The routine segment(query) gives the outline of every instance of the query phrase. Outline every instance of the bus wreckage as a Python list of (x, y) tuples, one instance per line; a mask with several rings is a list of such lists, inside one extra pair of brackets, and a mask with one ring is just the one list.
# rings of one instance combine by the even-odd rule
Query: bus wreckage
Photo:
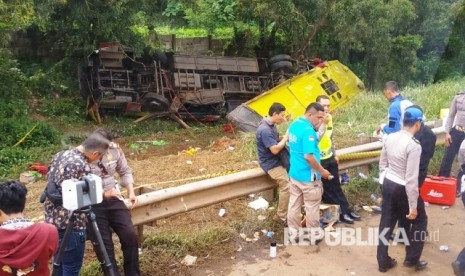
[(313, 101), (321, 92), (330, 95), (333, 105), (338, 106), (363, 89), (363, 83), (345, 66), (336, 61), (323, 62), (317, 59), (301, 62), (283, 54), (267, 59), (261, 58), (193, 56), (161, 52), (136, 58), (132, 51), (124, 50), (116, 43), (102, 43), (99, 48), (89, 55), (87, 65), (79, 70), (79, 81), (81, 94), (87, 101), (90, 116), (100, 123), (103, 116), (116, 115), (145, 115), (144, 118), (176, 114), (176, 118), (215, 121), (229, 113), (227, 117), (243, 130), (249, 130), (251, 125), (257, 125), (258, 117), (265, 115), (264, 111), (273, 101), (282, 102), (294, 115), (302, 114), (300, 106)]

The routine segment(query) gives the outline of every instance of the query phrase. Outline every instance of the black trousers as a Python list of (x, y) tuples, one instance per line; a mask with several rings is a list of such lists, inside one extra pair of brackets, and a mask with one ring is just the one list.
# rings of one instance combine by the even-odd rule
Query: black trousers
[[(388, 245), (383, 243), (383, 240), (389, 241), (396, 223), (398, 220), (400, 225), (404, 226), (408, 239), (409, 245), (405, 245), (406, 253), (405, 261), (413, 263), (418, 262), (421, 256), (426, 238), (427, 218), (423, 200), (420, 195), (418, 198), (417, 207), (418, 214), (416, 220), (409, 220), (405, 217), (409, 212), (408, 198), (405, 190), (405, 186), (396, 183), (390, 180), (385, 178), (383, 185), (383, 189), (382, 194), (383, 198), (381, 218), (379, 228), (379, 235), (380, 237), (377, 249), (377, 258), (379, 266), (386, 266), (389, 260), (388, 249)], [(388, 229), (385, 233), (383, 229)]]
[(464, 174), (464, 168), (465, 166), (461, 166), (461, 168), (460, 168), (457, 176), (457, 180), (456, 191), (457, 194), (461, 192), (462, 182), (462, 177)]
[(442, 162), (439, 171), (439, 176), (450, 177), (452, 164), (460, 148), (460, 146), (462, 142), (465, 138), (465, 132), (463, 132), (459, 131), (454, 128), (452, 128), (449, 134), (451, 135), (452, 142), (445, 150), (445, 154), (442, 160)]
[(102, 203), (91, 206), (96, 216), (96, 220), (108, 255), (112, 264), (115, 265), (115, 270), (118, 274), (117, 264), (115, 258), (114, 245), (112, 237), (112, 230), (116, 233), (119, 238), (121, 244), (121, 248), (123, 252), (123, 261), (124, 272), (126, 276), (140, 276), (139, 263), (138, 240), (136, 232), (132, 223), (130, 213), (123, 201), (115, 199), (113, 200), (104, 200)]
[(342, 214), (346, 214), (350, 213), (349, 204), (342, 189), (339, 177), (339, 168), (334, 156), (333, 155), (330, 159), (321, 160), (321, 165), (335, 177), (331, 180), (323, 179), (322, 180), (324, 191), (322, 197), (322, 202), (329, 204), (337, 204), (340, 206)]

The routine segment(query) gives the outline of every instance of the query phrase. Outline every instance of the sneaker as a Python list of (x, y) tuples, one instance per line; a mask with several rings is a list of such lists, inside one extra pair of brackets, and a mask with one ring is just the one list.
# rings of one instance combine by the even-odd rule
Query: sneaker
[(280, 217), (277, 215), (276, 214), (273, 218), (274, 221), (283, 226), (286, 227), (288, 226), (287, 221), (287, 219), (284, 219)]

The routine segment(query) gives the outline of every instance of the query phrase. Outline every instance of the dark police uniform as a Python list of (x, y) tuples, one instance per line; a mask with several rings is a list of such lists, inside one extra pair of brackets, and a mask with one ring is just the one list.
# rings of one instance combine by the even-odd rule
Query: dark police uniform
[(411, 228), (406, 230), (408, 237), (409, 244), (406, 245), (406, 254), (405, 261), (409, 263), (417, 263), (423, 250), (425, 233), (421, 233), (426, 229), (426, 224), (427, 218), (424, 209), (424, 204), (419, 194), (418, 182), (419, 170), (419, 164), (422, 150), (420, 144), (412, 135), (402, 129), (401, 131), (388, 135), (383, 147), (380, 160), (380, 170), (385, 172), (382, 195), (383, 196), (382, 211), (379, 229), (380, 233), (380, 237), (377, 252), (377, 258), (380, 269), (383, 267), (388, 267), (391, 260), (388, 254), (388, 245), (382, 242), (388, 240), (392, 233), (397, 220), (404, 221), (406, 215), (408, 215), (410, 209), (417, 209), (418, 215), (416, 219), (419, 223), (413, 223)]
[[(123, 266), (125, 275), (135, 276), (140, 275), (138, 244), (138, 239), (131, 218), (130, 212), (123, 201), (117, 198), (105, 198), (101, 203), (92, 206), (94, 212), (96, 216), (96, 220), (102, 239), (111, 262), (115, 267), (115, 275), (120, 275), (116, 265), (117, 263), (115, 257), (114, 245), (112, 237), (112, 230), (116, 233), (119, 238), (123, 255)], [(117, 183), (115, 179), (115, 174), (119, 174), (121, 186), (125, 187), (130, 184), (134, 183), (132, 172), (122, 151), (115, 143), (111, 143), (107, 153), (102, 159), (91, 164), (92, 173), (96, 174), (102, 178), (104, 192), (113, 189), (114, 189)]]
[(462, 92), (454, 97), (451, 104), (449, 109), (449, 113), (445, 127), (445, 132), (451, 135), (452, 142), (446, 149), (445, 155), (444, 155), (439, 172), (439, 176), (450, 177), (451, 169), (453, 161), (459, 150), (460, 146), (462, 142), (465, 138), (465, 92)]

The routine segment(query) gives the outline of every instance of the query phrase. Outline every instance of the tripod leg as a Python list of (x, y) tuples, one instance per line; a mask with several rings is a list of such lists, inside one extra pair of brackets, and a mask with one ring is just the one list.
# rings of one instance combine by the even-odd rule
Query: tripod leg
[(100, 262), (103, 271), (106, 276), (116, 276), (120, 274), (115, 271), (116, 267), (116, 263), (114, 267), (110, 261), (100, 233), (98, 227), (95, 214), (89, 209), (88, 214), (89, 223), (91, 227), (90, 231), (92, 236), (92, 242), (94, 250)]
[(52, 276), (57, 276), (58, 274), (58, 269), (60, 269), (63, 257), (63, 254), (69, 239), (70, 234), (74, 225), (74, 223), (76, 219), (75, 213), (73, 211), (70, 215), (69, 222), (66, 228), (60, 247), (56, 256), (53, 261), (53, 269)]

